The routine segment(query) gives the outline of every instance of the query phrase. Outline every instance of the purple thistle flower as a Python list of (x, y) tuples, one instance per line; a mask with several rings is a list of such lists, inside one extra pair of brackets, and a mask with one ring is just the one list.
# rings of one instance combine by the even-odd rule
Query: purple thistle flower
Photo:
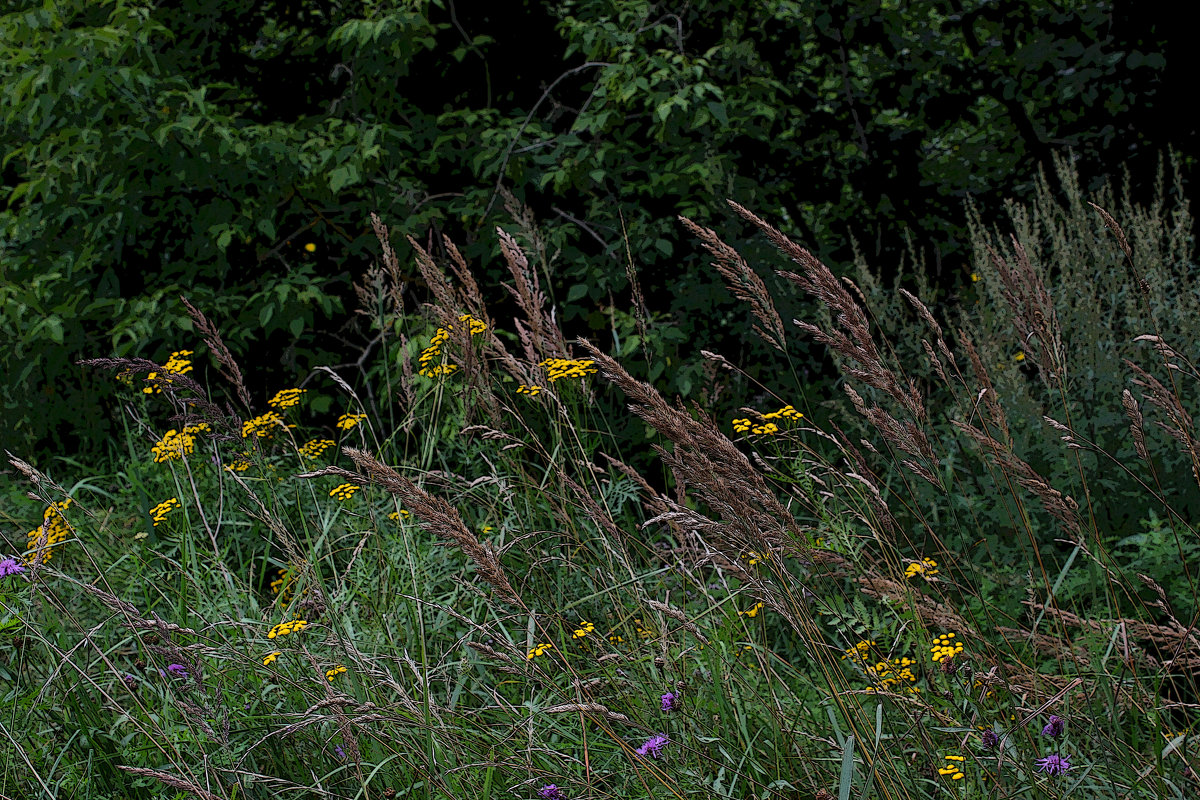
[(661, 758), (663, 749), (669, 744), (669, 738), (664, 734), (659, 734), (652, 737), (636, 750), (637, 754), (644, 757), (648, 755), (656, 759)]
[(664, 712), (668, 712), (678, 710), (680, 703), (678, 695), (672, 692), (667, 692), (661, 696), (661, 710)]
[(25, 566), (15, 558), (7, 558), (0, 561), (0, 579), (8, 576), (20, 574), (25, 572)]
[(544, 786), (537, 791), (537, 795), (544, 800), (566, 800), (566, 794), (554, 784), (544, 785)]
[(1040, 771), (1051, 776), (1065, 773), (1072, 768), (1069, 761), (1066, 757), (1056, 754), (1052, 754), (1036, 761)]
[(1065, 726), (1065, 721), (1060, 717), (1056, 715), (1051, 715), (1048, 722), (1042, 730), (1042, 735), (1049, 737), (1058, 737), (1063, 733)]

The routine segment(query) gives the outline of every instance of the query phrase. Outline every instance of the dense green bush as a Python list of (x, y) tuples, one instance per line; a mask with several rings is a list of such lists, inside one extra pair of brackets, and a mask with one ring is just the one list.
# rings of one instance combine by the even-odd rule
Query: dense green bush
[(754, 338), (742, 335), (718, 278), (702, 269), (674, 217), (681, 213), (712, 225), (755, 256), (762, 247), (707, 211), (728, 196), (748, 206), (779, 209), (785, 228), (822, 254), (838, 251), (852, 230), (886, 251), (905, 227), (921, 233), (939, 261), (966, 241), (958, 207), (968, 192), (993, 210), (1052, 152), (1071, 145), (1092, 167), (1166, 144), (1172, 131), (1158, 126), (1166, 36), (1161, 17), (1097, 4), (855, 4), (788, 0), (662, 4), (639, 0), (457, 4), (431, 0), (350, 3), (202, 0), (163, 4), (111, 0), (11, 1), (0, 12), (0, 195), (0, 388), (6, 420), (0, 446), (72, 453), (107, 429), (106, 388), (80, 379), (70, 363), (95, 352), (164, 359), (189, 324), (176, 299), (183, 292), (214, 314), (260, 388), (318, 364), (358, 362), (370, 340), (352, 325), (350, 278), (363, 270), (373, 247), (366, 215), (373, 210), (437, 251), (446, 231), (496, 279), (494, 226), (506, 219), (498, 189), (509, 186), (542, 220), (546, 288), (569, 330), (607, 339), (631, 334), (626, 259), (642, 268), (643, 292), (663, 321), (639, 334), (666, 368), (658, 377), (667, 390), (691, 395), (703, 382), (697, 344), (766, 357)]

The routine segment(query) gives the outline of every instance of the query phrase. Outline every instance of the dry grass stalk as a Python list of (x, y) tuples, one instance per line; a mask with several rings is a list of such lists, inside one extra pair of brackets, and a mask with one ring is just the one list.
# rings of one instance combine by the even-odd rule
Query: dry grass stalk
[(700, 226), (683, 216), (678, 216), (679, 220), (699, 239), (716, 260), (712, 264), (726, 281), (726, 285), (736, 298), (749, 304), (753, 314), (760, 324), (753, 326), (753, 330), (768, 344), (781, 352), (785, 350), (786, 338), (783, 324), (765, 284), (761, 278), (734, 249), (720, 239), (714, 231)]
[[(897, 530), (898, 525), (883, 496), (876, 479), (862, 454), (836, 424), (830, 423), (834, 434), (831, 438), (850, 464), (852, 468), (845, 473), (830, 469), (828, 473), (830, 480), (844, 486), (849, 486), (851, 482), (861, 485), (867, 489), (866, 499), (876, 517), (873, 521), (855, 507), (854, 512), (879, 538), (880, 544), (889, 545)], [(870, 448), (870, 443), (863, 441), (864, 445)], [(828, 495), (830, 491), (826, 489), (822, 492)]]
[(637, 483), (644, 494), (643, 506), (653, 514), (665, 513), (670, 510), (667, 499), (654, 490), (641, 474), (631, 467), (611, 456), (601, 453), (601, 456), (622, 473)]
[[(941, 327), (937, 322), (928, 308), (918, 297), (901, 288), (899, 292), (916, 310), (934, 333), (939, 351), (952, 368), (958, 380), (962, 382), (962, 376), (953, 353), (945, 342)], [(934, 355), (933, 348), (926, 339), (922, 339), (922, 345), (939, 377), (949, 388), (950, 382), (941, 356)]]
[(414, 250), (417, 268), (434, 298), (437, 315), (444, 324), (452, 324), (456, 317), (456, 310), (459, 306), (452, 287), (445, 275), (435, 262), (432, 257), (411, 235), (406, 238)]
[[(218, 441), (242, 441), (240, 422), (232, 408), (222, 409), (207, 399), (205, 389), (190, 376), (167, 372), (164, 367), (150, 360), (135, 358), (100, 358), (77, 360), (76, 365), (112, 370), (131, 375), (158, 373), (155, 377), (147, 378), (147, 382), (161, 390), (176, 406), (185, 410), (168, 418), (173, 423), (183, 426), (206, 421), (216, 427), (211, 436)], [(180, 395), (184, 392), (188, 393), (186, 397)]]
[(643, 354), (649, 362), (649, 356), (646, 346), (647, 329), (650, 316), (641, 289), (629, 244), (628, 234), (625, 225), (623, 214), (621, 214), (622, 236), (626, 251), (626, 270), (627, 278), (630, 284), (634, 309), (635, 324), (642, 343)]
[(514, 323), (524, 348), (527, 361), (536, 363), (550, 357), (567, 357), (568, 351), (565, 341), (553, 320), (545, 311), (546, 298), (540, 287), (536, 271), (531, 268), (527, 258), (514, 238), (498, 226), (497, 233), (505, 261), (513, 280), (513, 286), (505, 285), (525, 316), (525, 325), (518, 319)]
[(709, 640), (700, 630), (696, 624), (689, 620), (685, 613), (667, 604), (652, 600), (646, 600), (645, 605), (652, 610), (656, 611), (674, 619), (682, 624), (684, 628), (704, 644), (707, 644)]
[(1019, 458), (1007, 447), (979, 429), (958, 420), (952, 420), (952, 424), (979, 444), (983, 449), (1006, 474), (1013, 476), (1020, 485), (1038, 497), (1045, 510), (1061, 522), (1072, 535), (1073, 540), (1081, 533), (1081, 524), (1078, 514), (1078, 504), (1069, 496), (1064, 495), (1053, 487), (1027, 463)]
[(967, 640), (982, 640), (981, 636), (967, 620), (951, 607), (913, 590), (910, 585), (868, 571), (855, 579), (864, 594), (871, 598), (896, 600), (904, 598), (926, 626), (956, 632)]
[(591, 714), (598, 714), (615, 721), (626, 723), (632, 722), (626, 715), (610, 711), (607, 707), (596, 703), (567, 703), (543, 708), (542, 713), (550, 714), (572, 712)]
[(449, 236), (443, 234), (443, 242), (450, 259), (450, 267), (461, 288), (460, 295), (465, 302), (465, 308), (469, 313), (487, 323), (490, 329), (492, 326), (488, 317), (482, 294), (464, 258)]
[(333, 467), (296, 476), (303, 479), (325, 475), (338, 475), (349, 482), (358, 483), (374, 482), (399, 499), (403, 507), (416, 516), (430, 532), (459, 547), (475, 565), (480, 577), (492, 586), (500, 597), (518, 606), (523, 605), (508, 580), (497, 553), (489, 543), (480, 541), (465, 524), (456, 509), (444, 500), (431, 496), (412, 482), (364, 451), (349, 447), (342, 447), (343, 453), (353, 460), (366, 477)]
[(1152, 463), (1145, 444), (1143, 417), (1136, 401), (1128, 389), (1122, 389), (1122, 404), (1130, 421), (1130, 433), (1134, 443), (1136, 453), (1143, 461), (1152, 466)]
[(1003, 442), (1007, 449), (1012, 449), (1012, 438), (1002, 406), (998, 403), (998, 397), (983, 361), (976, 349), (971, 338), (965, 331), (960, 329), (959, 338), (967, 352), (975, 376), (981, 387), (978, 393), (976, 402), (982, 401), (987, 412), (988, 418), (992, 424), (1003, 437)]
[(1061, 338), (1061, 331), (1053, 300), (1038, 270), (1033, 267), (1023, 246), (1014, 236), (1012, 241), (1016, 262), (1015, 268), (989, 247), (988, 254), (1001, 280), (1001, 293), (1013, 312), (1011, 318), (1024, 348), (1029, 350), (1030, 359), (1039, 367), (1039, 374), (1047, 385), (1054, 384), (1060, 387), (1066, 384), (1067, 372), (1066, 357)]
[(1166, 415), (1170, 424), (1161, 420), (1155, 420), (1155, 424), (1180, 443), (1183, 451), (1191, 457), (1193, 476), (1200, 485), (1200, 451), (1197, 447), (1194, 422), (1177, 395), (1166, 387), (1155, 377), (1130, 360), (1124, 358), (1125, 364), (1137, 375), (1131, 382), (1149, 392), (1143, 394), (1143, 398)]
[(154, 778), (165, 785), (188, 793), (205, 800), (226, 800), (223, 796), (208, 791), (178, 776), (154, 770), (121, 765), (116, 765), (118, 769), (134, 775)]
[(391, 244), (388, 230), (378, 215), (372, 212), (370, 218), (373, 230), (380, 243), (382, 252), (382, 266), (373, 267), (368, 273), (367, 278), (375, 292), (370, 292), (356, 284), (354, 288), (359, 297), (360, 313), (374, 315), (374, 298), (378, 292), (388, 301), (391, 315), (401, 316), (404, 310), (403, 293), (406, 282), (400, 267), (398, 256)]
[[(799, 546), (789, 531), (799, 531), (799, 526), (744, 455), (699, 408), (696, 419), (684, 409), (671, 406), (651, 385), (637, 381), (618, 363), (582, 339), (580, 343), (605, 377), (624, 391), (631, 401), (630, 410), (675, 444), (673, 451), (655, 448), (663, 460), (725, 523), (709, 526), (723, 549), (741, 553), (751, 549), (760, 551), (777, 547), (794, 550)], [(676, 511), (683, 511), (681, 503)]]
[(778, 249), (802, 268), (803, 274), (782, 271), (778, 273), (827, 306), (834, 315), (839, 330), (827, 332), (811, 324), (795, 320), (794, 324), (808, 332), (817, 340), (858, 365), (848, 364), (844, 369), (848, 376), (861, 381), (891, 396), (918, 421), (924, 420), (925, 410), (920, 393), (911, 379), (902, 380), (886, 366), (871, 337), (866, 315), (843, 285), (822, 262), (806, 249), (794, 243), (777, 229), (733, 201), (728, 201), (735, 212), (762, 230)]
[[(223, 341), (219, 331), (205, 316), (188, 301), (186, 297), (181, 296), (180, 298), (193, 322), (221, 368), (220, 375), (234, 387), (239, 400), (247, 411), (252, 411), (252, 404), (240, 369), (235, 360)], [(205, 392), (201, 391), (198, 396), (204, 398)]]
[[(867, 407), (863, 399), (848, 383), (843, 388), (857, 411), (869, 421), (889, 443), (905, 452), (918, 457), (935, 468), (939, 463), (923, 430), (910, 420), (902, 423), (878, 406)], [(906, 458), (901, 462), (913, 472), (940, 490), (946, 490), (941, 481), (928, 467)]]

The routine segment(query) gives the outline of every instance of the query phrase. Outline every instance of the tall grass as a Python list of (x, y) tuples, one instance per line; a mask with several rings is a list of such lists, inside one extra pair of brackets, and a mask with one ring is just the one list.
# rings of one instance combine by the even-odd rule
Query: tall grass
[[(543, 284), (553, 278), (531, 216), (510, 197), (514, 228), (498, 231), (514, 318), (498, 319), (452, 242), (436, 258), (412, 241), (430, 303), (414, 309), (388, 230), (375, 219), (382, 255), (358, 289), (375, 345), (357, 370), (321, 368), (271, 399), (251, 397), (214, 321), (187, 305), (197, 336), (166, 364), (126, 359), (87, 362), (128, 383), (124, 471), (66, 487), (18, 457), (5, 513), (0, 668), (4, 696), (0, 787), (11, 797), (664, 798), (1187, 798), (1197, 793), (1190, 755), (1199, 662), (1195, 560), (1200, 468), (1192, 415), (1199, 300), (1189, 234), (1192, 222), (1177, 177), (1145, 208), (1106, 188), (1086, 205), (1069, 165), (1058, 162), (1054, 185), (1043, 175), (1035, 198), (992, 227), (973, 217), (974, 256), (955, 300), (930, 307), (900, 279), (889, 289), (861, 262), (857, 282), (841, 278), (765, 219), (732, 203), (730, 209), (777, 246), (781, 264), (751, 266), (712, 232), (685, 219), (769, 345), (785, 354), (803, 336), (824, 345), (840, 373), (839, 392), (810, 407), (791, 398), (726, 419), (669, 400), (593, 343), (566, 341)], [(811, 299), (811, 316), (786, 326), (756, 269), (772, 267)], [(633, 425), (654, 431), (653, 453), (628, 450)], [(617, 395), (628, 410), (604, 416), (602, 398)], [(714, 375), (743, 370), (713, 352)]]

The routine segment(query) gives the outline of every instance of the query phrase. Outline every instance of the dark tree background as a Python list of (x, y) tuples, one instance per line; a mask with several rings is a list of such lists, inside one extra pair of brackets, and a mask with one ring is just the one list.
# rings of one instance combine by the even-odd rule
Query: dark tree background
[(852, 237), (881, 268), (898, 263), (909, 235), (925, 255), (937, 290), (951, 293), (965, 275), (963, 200), (971, 197), (986, 217), (1023, 193), (1051, 154), (1070, 151), (1087, 180), (1129, 169), (1136, 191), (1147, 190), (1163, 151), (1176, 148), (1190, 172), (1197, 147), (1181, 4), (993, 2), (648, 2), (642, 0), (476, 3), (418, 0), (335, 2), (191, 0), (164, 4), (77, 0), (48, 4), (8, 0), (0, 12), (0, 141), (3, 145), (0, 258), (0, 379), (6, 420), (0, 445), (21, 453), (75, 452), (104, 440), (108, 376), (90, 376), (73, 365), (76, 358), (117, 354), (159, 358), (194, 343), (176, 296), (186, 294), (219, 324), (263, 391), (289, 384), (316, 364), (352, 361), (364, 345), (354, 328), (352, 284), (378, 252), (366, 216), (376, 210), (395, 232), (435, 244), (444, 231), (482, 272), (497, 277), (494, 226), (512, 226), (497, 191), (506, 186), (539, 216), (551, 261), (551, 293), (571, 331), (606, 343), (633, 333), (622, 226), (657, 320), (648, 333), (646, 376), (685, 396), (698, 387), (700, 346), (768, 363), (747, 335), (750, 324), (674, 217), (680, 213), (716, 229), (766, 273), (777, 261), (723, 206), (729, 197), (766, 216), (838, 268), (850, 260)]

